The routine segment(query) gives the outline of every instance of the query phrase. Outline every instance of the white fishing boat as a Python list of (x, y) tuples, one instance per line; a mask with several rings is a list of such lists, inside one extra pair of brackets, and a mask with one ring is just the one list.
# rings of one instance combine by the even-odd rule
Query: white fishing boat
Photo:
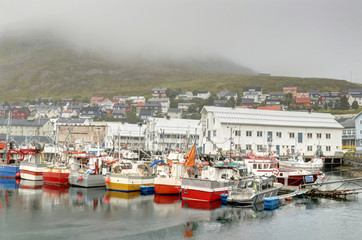
[[(21, 162), (19, 167), (20, 175), (21, 179), (37, 181), (42, 181), (43, 179), (43, 173), (45, 169), (47, 166), (43, 157), (42, 153), (34, 150), (34, 151), (29, 153), (29, 157), (28, 159)], [(32, 150), (34, 149), (30, 149), (28, 150)]]
[(282, 188), (283, 184), (279, 183), (275, 183), (275, 177), (259, 177), (255, 176), (247, 178), (240, 180), (237, 185), (232, 186), (227, 197), (227, 202), (231, 204), (244, 205), (251, 205), (256, 204), (262, 202), (264, 198), (276, 196), (281, 188)]
[(73, 156), (69, 161), (72, 162), (69, 177), (69, 181), (72, 186), (84, 187), (88, 188), (89, 187), (105, 187), (105, 182), (104, 180), (106, 172), (103, 173), (105, 162), (106, 160), (110, 160), (105, 157), (98, 157), (90, 155), (83, 153), (79, 153), (77, 154), (73, 154)]
[(296, 156), (298, 157), (292, 156), (292, 157), (287, 159), (288, 160), (280, 160), (279, 162), (279, 166), (285, 168), (291, 168), (295, 169), (304, 170), (312, 172), (318, 172), (322, 170), (324, 165), (324, 158), (322, 157), (315, 157), (310, 160), (311, 161), (305, 162), (302, 156)]

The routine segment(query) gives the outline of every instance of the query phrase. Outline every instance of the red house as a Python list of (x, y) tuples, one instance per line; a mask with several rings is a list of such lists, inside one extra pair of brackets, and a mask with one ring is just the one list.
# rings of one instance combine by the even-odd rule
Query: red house
[(157, 97), (162, 98), (167, 96), (167, 88), (153, 88), (152, 91), (152, 95), (153, 97)]
[(11, 111), (12, 118), (17, 119), (27, 119), (28, 115), (30, 115), (30, 112), (28, 108), (13, 108)]
[(296, 100), (296, 105), (298, 106), (311, 107), (311, 103), (309, 95), (309, 93), (297, 93)]
[(102, 97), (92, 97), (90, 100), (90, 104), (98, 104), (104, 101), (105, 99)]

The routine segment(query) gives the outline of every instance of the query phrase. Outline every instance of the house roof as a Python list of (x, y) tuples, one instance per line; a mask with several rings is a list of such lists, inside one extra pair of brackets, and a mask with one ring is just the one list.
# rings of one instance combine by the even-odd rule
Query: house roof
[(174, 108), (169, 108), (168, 111), (168, 113), (182, 113), (182, 109)]
[(255, 92), (261, 92), (262, 88), (260, 87), (244, 87), (243, 90), (245, 92), (250, 92), (248, 91)]
[(297, 90), (297, 87), (283, 87), (283, 91), (286, 91)]
[[(48, 122), (50, 120), (47, 118), (41, 118), (39, 119), (35, 119), (30, 121), (25, 119), (11, 119), (11, 126), (26, 126), (33, 127), (42, 126)], [(0, 125), (6, 126), (7, 122), (7, 119), (1, 118), (0, 119)]]
[(125, 109), (114, 109), (112, 112), (113, 115), (126, 115)]
[(209, 112), (213, 112), (214, 116), (222, 123), (235, 124), (260, 125), (279, 126), (305, 127), (316, 128), (332, 128), (339, 129), (344, 128), (335, 120), (334, 116), (328, 113), (313, 113), (305, 112), (283, 111), (262, 110), (254, 109), (232, 108), (206, 106), (202, 109), (202, 113)]
[(57, 122), (59, 124), (82, 124), (86, 122), (88, 120), (84, 118), (59, 118)]
[(263, 110), (268, 110), (279, 111), (281, 110), (281, 106), (260, 106), (256, 109)]
[(355, 119), (353, 118), (341, 118), (343, 119), (339, 119), (338, 122), (345, 128), (355, 128)]
[(152, 116), (153, 114), (153, 113), (152, 109), (146, 109), (144, 108), (140, 110), (140, 114), (138, 115), (143, 116)]
[(309, 93), (297, 93), (296, 98), (309, 98)]

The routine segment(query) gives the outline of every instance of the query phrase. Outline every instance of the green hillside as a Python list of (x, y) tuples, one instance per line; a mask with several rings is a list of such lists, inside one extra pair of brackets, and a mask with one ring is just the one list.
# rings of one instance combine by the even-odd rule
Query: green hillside
[[(181, 62), (149, 61), (137, 59), (116, 59), (92, 52), (75, 50), (68, 44), (53, 39), (27, 38), (8, 38), (0, 39), (0, 101), (20, 101), (29, 100), (39, 97), (51, 97), (55, 98), (68, 97), (74, 97), (81, 99), (97, 96), (111, 97), (115, 95), (149, 95), (152, 87), (164, 87), (186, 91), (209, 90), (213, 94), (225, 88), (242, 94), (242, 88), (248, 86), (261, 86), (264, 90), (279, 91), (286, 86), (297, 86), (299, 91), (306, 91), (312, 89), (318, 89), (322, 91), (337, 91), (349, 88), (359, 87), (359, 85), (341, 80), (309, 78), (302, 78), (267, 76), (258, 76), (250, 69), (236, 65), (222, 59), (213, 59), (209, 61), (185, 61)], [(235, 74), (236, 71), (248, 75)]]

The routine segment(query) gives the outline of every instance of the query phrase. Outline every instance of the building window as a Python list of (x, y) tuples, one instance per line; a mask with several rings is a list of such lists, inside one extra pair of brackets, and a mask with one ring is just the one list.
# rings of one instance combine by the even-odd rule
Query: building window
[(257, 145), (257, 151), (262, 151), (263, 149), (263, 145)]
[(329, 152), (331, 151), (331, 146), (326, 146), (326, 151)]
[(331, 138), (331, 134), (327, 133), (326, 135), (326, 139), (330, 139)]
[(360, 124), (362, 124), (362, 118), (360, 121)]
[(246, 135), (247, 137), (251, 137), (252, 135), (252, 131), (246, 131)]
[(313, 151), (313, 146), (307, 146), (307, 151)]
[(281, 138), (282, 137), (282, 133), (280, 132), (276, 132), (276, 136), (277, 138)]
[(257, 137), (262, 137), (262, 131), (257, 131)]
[(215, 129), (213, 132), (213, 136), (216, 137), (217, 133), (217, 131)]
[(318, 139), (320, 139), (322, 134), (321, 133), (317, 133), (316, 135)]
[(289, 138), (294, 138), (295, 136), (295, 134), (293, 133), (289, 133)]
[(307, 138), (312, 138), (312, 133), (307, 133)]
[(235, 136), (241, 136), (241, 131), (240, 130), (236, 130), (235, 132)]
[(251, 150), (252, 149), (251, 144), (246, 144), (246, 150)]

